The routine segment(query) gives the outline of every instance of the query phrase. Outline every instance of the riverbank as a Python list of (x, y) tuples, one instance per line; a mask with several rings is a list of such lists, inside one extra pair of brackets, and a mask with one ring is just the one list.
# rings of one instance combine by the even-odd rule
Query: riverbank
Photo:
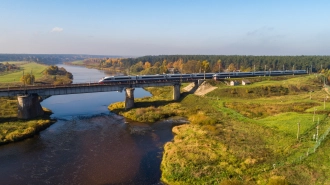
[(52, 113), (49, 109), (43, 108), (44, 116), (29, 120), (22, 120), (17, 118), (17, 100), (13, 98), (0, 98), (0, 106), (1, 110), (0, 115), (0, 145), (18, 141), (31, 137), (32, 137), (48, 127), (56, 121), (49, 118)]
[(127, 69), (123, 67), (116, 66), (108, 67), (101, 66), (100, 63), (96, 62), (91, 62), (80, 60), (76, 61), (68, 62), (63, 62), (63, 64), (73, 66), (77, 66), (84, 67), (90, 69), (94, 69), (101, 70), (107, 73), (107, 74), (114, 75), (122, 75), (126, 73), (127, 71)]
[[(274, 183), (293, 184), (329, 184), (330, 171), (325, 167), (330, 161), (330, 150), (325, 147), (329, 142), (327, 133), (330, 127), (330, 121), (327, 116), (330, 112), (330, 106), (327, 100), (323, 101), (327, 93), (321, 89), (321, 82), (318, 76), (302, 76), (287, 79), (265, 78), (257, 80), (251, 86), (241, 86), (233, 87), (227, 86), (220, 82), (211, 82), (217, 89), (201, 97), (187, 93), (183, 93), (179, 103), (170, 100), (171, 90), (164, 88), (147, 89), (152, 93), (154, 97), (136, 100), (136, 108), (126, 111), (118, 108), (120, 114), (124, 116), (130, 115), (138, 120), (148, 120), (151, 115), (180, 115), (186, 117), (192, 123), (174, 127), (173, 131), (175, 135), (174, 140), (165, 144), (161, 167), (162, 173), (162, 181), (169, 184), (212, 184), (216, 183), (257, 184), (270, 184)], [(299, 133), (297, 137), (297, 122), (299, 122)], [(316, 129), (319, 135), (316, 139)], [(161, 116), (153, 116), (161, 119)], [(111, 104), (109, 108), (114, 108)]]

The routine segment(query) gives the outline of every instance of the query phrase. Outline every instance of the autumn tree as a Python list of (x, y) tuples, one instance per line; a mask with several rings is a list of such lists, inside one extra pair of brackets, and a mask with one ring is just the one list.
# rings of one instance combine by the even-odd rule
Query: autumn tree
[(167, 60), (163, 60), (162, 64), (160, 68), (160, 73), (164, 73), (163, 74), (168, 72), (168, 66), (167, 68), (168, 63), (167, 65)]
[(161, 63), (159, 61), (157, 62), (152, 66), (155, 68), (160, 68), (161, 67)]
[(205, 59), (202, 63), (202, 67), (204, 71), (204, 80), (205, 78), (205, 74), (206, 70), (210, 69), (209, 68), (209, 62), (206, 60)]
[(20, 81), (24, 83), (25, 84), (32, 85), (33, 84), (35, 80), (35, 76), (31, 74), (27, 74), (23, 75), (20, 79)]
[(204, 71), (204, 74), (209, 68), (209, 62), (206, 60), (204, 60), (201, 65), (202, 65), (202, 67)]
[(219, 67), (219, 74), (221, 70), (221, 60), (220, 58), (217, 62), (217, 63)]
[(147, 61), (146, 63), (145, 61), (144, 68), (145, 69), (147, 69), (151, 67), (151, 63)]
[(228, 66), (227, 70), (230, 72), (232, 72), (236, 71), (236, 69), (234, 63), (232, 63)]
[(189, 60), (184, 64), (183, 68), (184, 67), (186, 73), (195, 73), (199, 71), (200, 65), (196, 60)]
[(173, 67), (178, 70), (182, 73), (183, 67), (183, 59), (181, 58), (179, 59), (173, 63)]

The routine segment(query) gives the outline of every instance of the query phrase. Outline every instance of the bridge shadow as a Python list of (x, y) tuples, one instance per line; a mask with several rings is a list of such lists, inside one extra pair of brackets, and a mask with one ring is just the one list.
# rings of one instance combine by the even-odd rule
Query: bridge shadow
[(15, 122), (19, 119), (16, 117), (0, 117), (0, 124), (8, 123), (13, 122)]
[(183, 92), (180, 94), (180, 98), (177, 100), (159, 100), (143, 102), (135, 102), (134, 105), (135, 108), (143, 108), (153, 106), (155, 107), (164, 106), (171, 103), (176, 103), (180, 102), (187, 96), (192, 93), (194, 92)]
[(155, 100), (157, 101), (143, 102), (135, 102), (134, 105), (135, 108), (144, 108), (152, 106), (156, 107), (163, 106), (164, 106), (171, 103), (177, 102), (178, 101), (170, 100)]

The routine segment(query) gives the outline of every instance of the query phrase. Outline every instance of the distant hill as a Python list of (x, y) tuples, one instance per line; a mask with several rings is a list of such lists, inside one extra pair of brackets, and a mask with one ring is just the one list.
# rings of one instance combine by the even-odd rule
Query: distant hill
[(88, 55), (68, 54), (0, 54), (0, 62), (3, 61), (28, 61), (42, 63), (50, 65), (73, 61), (78, 60), (82, 60), (90, 58), (118, 58), (122, 56), (102, 55)]

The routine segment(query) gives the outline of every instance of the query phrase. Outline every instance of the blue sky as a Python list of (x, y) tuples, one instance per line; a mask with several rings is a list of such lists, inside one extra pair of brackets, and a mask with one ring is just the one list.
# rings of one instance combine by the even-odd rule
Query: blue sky
[(131, 56), (173, 54), (199, 54), (236, 55), (330, 55), (330, 1), (326, 0), (311, 1), (307, 0), (239, 0), (226, 1), (218, 0), (83, 0), (55, 0), (51, 1), (37, 0), (0, 0), (0, 53), (82, 54), (118, 55)]

